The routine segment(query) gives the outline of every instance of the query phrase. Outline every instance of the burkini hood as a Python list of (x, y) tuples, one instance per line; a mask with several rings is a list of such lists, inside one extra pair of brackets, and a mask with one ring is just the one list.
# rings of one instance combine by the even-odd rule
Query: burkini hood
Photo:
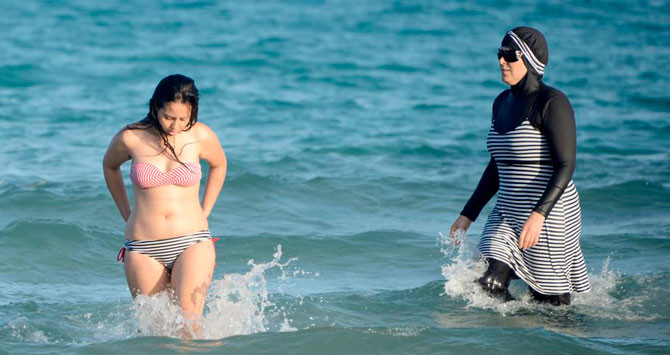
[(502, 41), (501, 46), (513, 48), (522, 52), (523, 54), (522, 58), (527, 68), (541, 79), (544, 74), (544, 67), (548, 64), (549, 56), (549, 52), (547, 43), (542, 33), (536, 29), (529, 27), (521, 26), (513, 29), (507, 32)]

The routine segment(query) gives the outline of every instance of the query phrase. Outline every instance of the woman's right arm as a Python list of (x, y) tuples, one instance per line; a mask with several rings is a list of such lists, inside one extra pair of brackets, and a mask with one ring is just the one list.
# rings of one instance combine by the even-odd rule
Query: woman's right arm
[(466, 230), (470, 227), (471, 223), (475, 221), (483, 208), (488, 202), (497, 192), (499, 188), (499, 180), (497, 166), (492, 156), (475, 190), (463, 209), (460, 213), (460, 215), (450, 228), (450, 233), (452, 237), (456, 230), (461, 229)]
[(129, 200), (126, 192), (120, 167), (126, 161), (131, 159), (128, 147), (124, 141), (124, 137), (125, 130), (121, 130), (113, 137), (105, 154), (103, 160), (103, 168), (104, 176), (107, 186), (118, 209), (124, 220), (127, 221), (130, 215), (131, 211)]

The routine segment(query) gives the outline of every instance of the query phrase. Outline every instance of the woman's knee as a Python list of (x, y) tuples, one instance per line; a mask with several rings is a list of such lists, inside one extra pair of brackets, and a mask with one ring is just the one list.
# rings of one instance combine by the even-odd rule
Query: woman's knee
[(192, 313), (195, 315), (201, 314), (209, 288), (213, 273), (215, 257), (213, 247), (211, 243), (201, 242), (191, 246), (182, 253), (175, 264), (172, 271), (172, 280), (171, 285), (178, 299), (180, 306), (185, 313)]

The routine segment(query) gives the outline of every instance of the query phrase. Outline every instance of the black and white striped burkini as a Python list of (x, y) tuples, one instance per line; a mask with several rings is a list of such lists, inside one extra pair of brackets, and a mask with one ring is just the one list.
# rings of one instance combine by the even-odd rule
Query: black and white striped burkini
[[(213, 240), (209, 230), (204, 230), (184, 236), (166, 239), (152, 240), (127, 240), (124, 245), (124, 256), (126, 251), (132, 251), (141, 253), (149, 256), (155, 259), (165, 266), (169, 270), (171, 270), (178, 257), (189, 247), (199, 242)], [(119, 255), (116, 260), (120, 260)]]
[(517, 128), (503, 134), (496, 132), (492, 123), (487, 140), (487, 149), (496, 161), (499, 177), (499, 188), (497, 202), (489, 216), (479, 244), (479, 251), (483, 257), (499, 260), (509, 265), (520, 278), (536, 291), (546, 295), (567, 293), (572, 291), (585, 292), (591, 290), (583, 255), (579, 243), (581, 231), (581, 213), (578, 194), (574, 184), (571, 180), (562, 195), (556, 203), (546, 219), (537, 244), (526, 250), (519, 249), (519, 237), (524, 224), (542, 195), (553, 172), (553, 168), (547, 139), (526, 119)]

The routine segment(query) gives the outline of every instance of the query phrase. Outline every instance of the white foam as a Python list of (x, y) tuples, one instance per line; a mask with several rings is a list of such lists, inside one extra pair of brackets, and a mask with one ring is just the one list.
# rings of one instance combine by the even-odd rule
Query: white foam
[(577, 307), (584, 313), (597, 318), (633, 321), (648, 321), (657, 319), (661, 316), (657, 314), (645, 314), (641, 303), (649, 299), (650, 294), (646, 292), (620, 299), (614, 296), (617, 285), (622, 282), (623, 277), (609, 268), (610, 260), (609, 256), (603, 261), (600, 273), (590, 273), (589, 278), (592, 288), (591, 292), (583, 293), (573, 293), (573, 305)]
[(413, 337), (417, 336), (428, 328), (426, 327), (413, 327), (396, 327), (384, 328), (378, 329), (368, 328), (366, 332), (375, 334), (390, 335), (396, 337)]
[(486, 263), (478, 257), (478, 251), (475, 244), (468, 239), (466, 233), (462, 230), (458, 230), (455, 234), (454, 238), (446, 237), (441, 233), (438, 241), (441, 245), (441, 251), (448, 257), (452, 257), (452, 263), (448, 264), (442, 266), (442, 275), (446, 278), (445, 289), (445, 294), (452, 297), (460, 298), (468, 302), (466, 308), (473, 307), (488, 309), (493, 309), (504, 315), (514, 308), (512, 305), (518, 301), (506, 302), (502, 302), (497, 299), (489, 297), (475, 281), (486, 271)]
[[(479, 256), (475, 241), (469, 239), (465, 233), (456, 236), (461, 245), (455, 245), (454, 239), (446, 237), (441, 232), (438, 241), (441, 250), (446, 257), (450, 258), (450, 262), (442, 266), (442, 274), (446, 280), (444, 288), (447, 296), (463, 300), (467, 302), (466, 308), (475, 307), (481, 309), (490, 309), (504, 316), (531, 312), (552, 312), (558, 309), (553, 306), (532, 302), (530, 295), (524, 283), (520, 281), (511, 282), (510, 292), (517, 300), (506, 302), (488, 296), (475, 281), (486, 271), (486, 263)], [(617, 284), (621, 282), (622, 278), (609, 268), (609, 257), (603, 262), (600, 272), (588, 274), (593, 289), (587, 293), (572, 293), (572, 306), (558, 308), (566, 309), (595, 318), (635, 321), (657, 319), (658, 315), (645, 313), (639, 305), (643, 301), (649, 298), (649, 294), (642, 294), (618, 300), (613, 294)]]
[(52, 342), (50, 340), (43, 331), (33, 329), (36, 327), (25, 317), (19, 317), (8, 322), (6, 326), (10, 331), (12, 337), (22, 342), (36, 343), (47, 344)]
[[(270, 331), (293, 331), (298, 330), (291, 326), (286, 307), (277, 307), (268, 298), (269, 294), (265, 272), (273, 268), (278, 268), (281, 272), (280, 280), (288, 279), (283, 268), (287, 266), (296, 258), (290, 259), (284, 263), (279, 262), (282, 256), (281, 245), (278, 245), (271, 261), (265, 263), (255, 264), (253, 260), (248, 260), (251, 270), (244, 274), (226, 274), (222, 279), (214, 280), (211, 285), (202, 319), (200, 323), (201, 331), (197, 334), (189, 334), (189, 337), (205, 339), (218, 339), (232, 336), (249, 334)], [(156, 336), (183, 337), (185, 320), (182, 316), (180, 309), (166, 293), (152, 296), (138, 296), (133, 305), (133, 314), (137, 324), (137, 331), (144, 336)], [(279, 322), (269, 324), (268, 318), (280, 318)]]
[(144, 336), (158, 336), (179, 337), (183, 335), (183, 326), (185, 322), (180, 309), (165, 292), (152, 296), (137, 295), (133, 303), (132, 314), (137, 323), (137, 328), (139, 333)]

